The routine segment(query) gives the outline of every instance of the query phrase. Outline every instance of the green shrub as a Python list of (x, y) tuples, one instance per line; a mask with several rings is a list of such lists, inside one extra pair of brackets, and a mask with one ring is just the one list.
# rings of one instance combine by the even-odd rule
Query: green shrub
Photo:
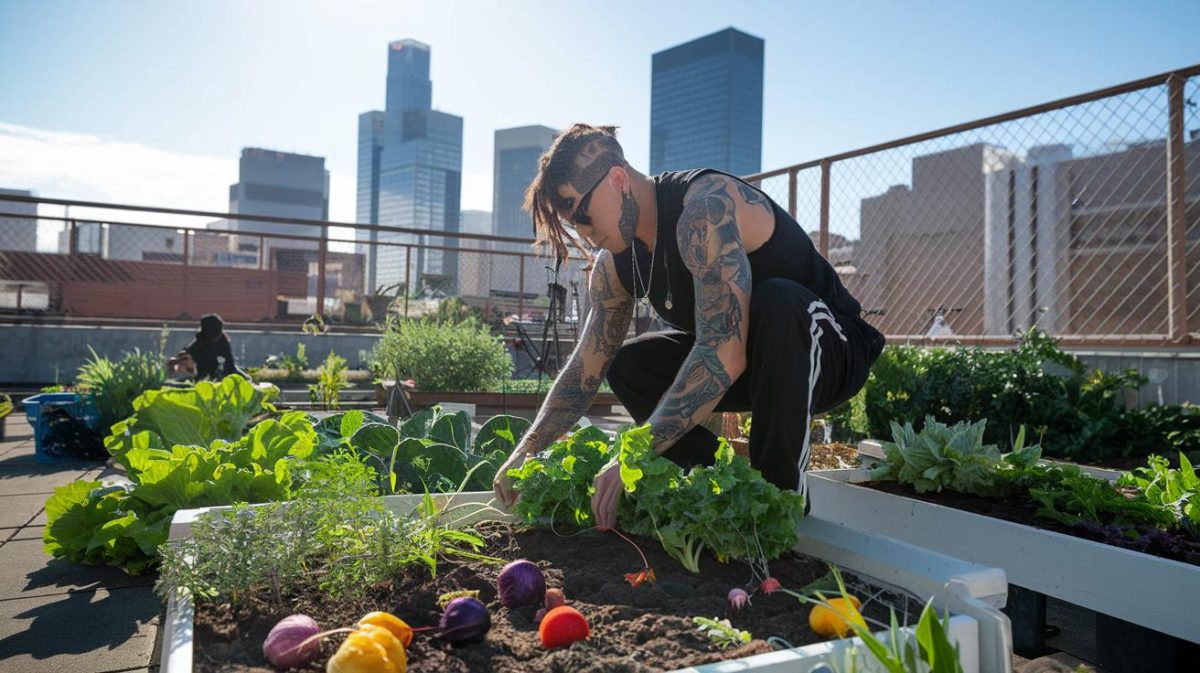
[(317, 383), (309, 386), (310, 399), (314, 402), (320, 402), (324, 410), (337, 410), (340, 405), (340, 391), (350, 386), (347, 376), (346, 359), (330, 351), (325, 361), (317, 370), (318, 379)]
[(873, 437), (889, 437), (891, 422), (920, 424), (927, 415), (947, 424), (988, 418), (985, 442), (1008, 446), (1022, 425), (1029, 428), (1048, 456), (1101, 458), (1144, 454), (1161, 446), (1164, 438), (1154, 435), (1153, 425), (1142, 412), (1124, 409), (1123, 390), (1144, 384), (1134, 369), (1112, 374), (1086, 368), (1080, 360), (1058, 348), (1056, 341), (1033, 329), (1010, 351), (987, 351), (980, 348), (924, 348), (890, 345), (876, 362), (864, 390), (867, 430)]
[(501, 340), (490, 333), (487, 328), (474, 320), (431, 322), (393, 318), (386, 324), (383, 336), (371, 353), (371, 368), (382, 378), (414, 378), (419, 390), (476, 392), (499, 387), (501, 381), (511, 376), (512, 362)]
[(165, 371), (162, 357), (156, 353), (144, 352), (136, 348), (117, 361), (100, 356), (92, 349), (92, 356), (79, 370), (77, 380), (79, 386), (87, 389), (99, 414), (100, 429), (104, 434), (116, 423), (132, 415), (134, 400), (148, 390), (158, 389), (165, 381)]

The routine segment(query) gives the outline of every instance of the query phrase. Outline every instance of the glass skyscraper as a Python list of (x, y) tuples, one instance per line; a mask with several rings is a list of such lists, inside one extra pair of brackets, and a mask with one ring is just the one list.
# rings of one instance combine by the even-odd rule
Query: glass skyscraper
[(531, 216), (523, 209), (524, 193), (536, 175), (540, 156), (550, 146), (557, 131), (544, 126), (526, 126), (514, 128), (497, 130), (494, 135), (493, 234), (500, 236), (534, 238)]
[[(462, 152), (462, 117), (431, 110), (430, 47), (422, 43), (405, 39), (388, 44), (388, 67), (385, 111), (364, 112), (359, 119), (358, 222), (431, 231), (459, 231)], [(402, 246), (382, 245), (375, 248), (368, 271), (368, 289), (399, 282), (411, 283), (411, 289), (450, 294), (454, 293), (457, 276), (457, 257), (453, 252), (412, 248), (411, 255)], [(438, 246), (455, 246), (456, 241), (436, 236), (370, 231), (365, 239), (385, 243), (419, 243)]]
[(650, 170), (653, 175), (662, 171), (698, 168), (716, 168), (739, 176), (761, 171), (764, 40), (729, 27), (719, 32), (652, 54), (651, 137)]

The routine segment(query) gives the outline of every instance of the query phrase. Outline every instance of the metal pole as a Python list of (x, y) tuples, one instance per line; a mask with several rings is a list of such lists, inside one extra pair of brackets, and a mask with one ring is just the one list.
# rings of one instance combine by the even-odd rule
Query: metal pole
[(77, 224), (76, 220), (72, 219), (69, 222), (68, 254), (72, 256), (76, 255), (78, 252), (78, 243), (77, 239), (78, 233)]
[(327, 241), (324, 230), (322, 236), (319, 242), (318, 251), (318, 261), (316, 293), (317, 294), (316, 315), (320, 316), (324, 318), (326, 286), (325, 285), (327, 246)]
[(798, 169), (792, 168), (788, 173), (788, 212), (794, 219), (797, 213)]
[(405, 279), (403, 284), (404, 300), (404, 315), (406, 319), (408, 317), (409, 303), (409, 296), (411, 293), (411, 289), (409, 285), (412, 252), (411, 245), (406, 245)]
[(525, 280), (525, 256), (521, 255), (519, 259), (520, 264), (519, 273), (518, 306), (518, 323), (523, 317), (524, 296)]
[(1167, 268), (1169, 338), (1175, 342), (1183, 342), (1187, 336), (1187, 286), (1186, 263), (1185, 178), (1184, 149), (1184, 87), (1186, 79), (1178, 75), (1172, 75), (1168, 80), (1169, 130), (1167, 149)]
[(265, 241), (265, 237), (261, 235), (259, 236), (258, 259), (258, 268), (260, 271), (264, 269), (264, 265), (266, 256)]
[(819, 237), (818, 244), (819, 251), (822, 256), (828, 257), (829, 231), (830, 160), (826, 159), (821, 162), (821, 183)]

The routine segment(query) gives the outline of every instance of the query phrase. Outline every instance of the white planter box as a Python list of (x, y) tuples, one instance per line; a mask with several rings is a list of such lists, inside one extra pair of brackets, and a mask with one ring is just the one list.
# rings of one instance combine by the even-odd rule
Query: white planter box
[[(1200, 567), (1080, 538), (900, 496), (857, 485), (870, 480), (868, 467), (856, 469), (810, 472), (808, 480), (812, 516), (871, 533), (883, 534), (953, 557), (1003, 569), (1010, 583), (1191, 642), (1200, 643), (1200, 613), (1195, 600), (1200, 583)], [(869, 458), (869, 447), (863, 447), (864, 458)], [(1100, 469), (1096, 476), (1107, 477)]]
[[(809, 517), (802, 522), (797, 550), (869, 578), (873, 584), (894, 588), (924, 598), (934, 597), (938, 610), (951, 612), (950, 637), (959, 647), (965, 673), (1011, 673), (1011, 636), (1009, 620), (1000, 610), (1007, 596), (1007, 584), (1003, 571), (969, 563), (886, 537)], [(819, 662), (842, 663), (846, 650), (856, 647), (864, 671), (880, 671), (858, 638), (831, 641), (686, 669), (675, 673), (787, 673), (805, 672)], [(193, 652), (193, 607), (185, 592), (176, 592), (169, 602), (162, 637), (161, 673), (191, 673)], [(218, 508), (177, 511), (171, 525), (170, 539), (176, 540), (190, 537), (192, 523), (205, 513)], [(488, 502), (493, 494), (487, 492), (435, 497), (440, 506)], [(416, 508), (421, 496), (386, 496), (388, 508), (405, 516)], [(493, 513), (463, 517), (466, 523), (499, 518)]]

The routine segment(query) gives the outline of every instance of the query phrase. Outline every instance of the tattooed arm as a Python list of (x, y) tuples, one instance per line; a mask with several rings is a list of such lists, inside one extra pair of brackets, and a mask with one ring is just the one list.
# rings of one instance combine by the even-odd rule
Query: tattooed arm
[[(602, 251), (597, 257), (589, 279), (589, 294), (591, 306), (578, 343), (550, 390), (534, 422), (509, 460), (516, 468), (525, 456), (539, 452), (573, 426), (589, 407), (626, 335), (633, 313), (633, 300), (618, 279), (611, 252)], [(506, 485), (499, 482), (507, 469), (502, 469), (498, 474), (496, 487), (498, 495), (507, 502)]]
[[(732, 384), (745, 371), (750, 299), (752, 283), (750, 266), (735, 216), (740, 183), (724, 176), (710, 175), (699, 179), (689, 188), (677, 229), (677, 241), (684, 262), (695, 278), (696, 340), (676, 379), (649, 420), (657, 452), (662, 453), (684, 434), (709, 415)], [(756, 205), (743, 197), (747, 205)]]

